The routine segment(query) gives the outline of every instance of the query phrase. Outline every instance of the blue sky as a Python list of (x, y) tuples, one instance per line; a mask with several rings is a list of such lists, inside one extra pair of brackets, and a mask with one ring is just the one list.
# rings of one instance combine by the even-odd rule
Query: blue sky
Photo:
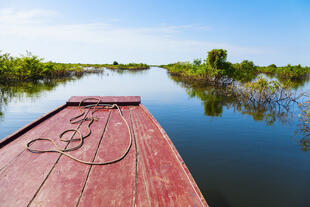
[(107, 63), (116, 60), (123, 63), (134, 62), (145, 62), (149, 64), (164, 64), (179, 61), (191, 61), (195, 58), (205, 58), (208, 51), (214, 48), (228, 49), (228, 61), (237, 62), (248, 59), (259, 65), (267, 65), (273, 63), (278, 65), (295, 64), (310, 65), (310, 1), (302, 0), (290, 1), (286, 0), (278, 1), (266, 0), (254, 1), (211, 1), (207, 0), (187, 1), (182, 0), (174, 1), (139, 1), (135, 0), (125, 1), (97, 1), (93, 0), (85, 1), (72, 0), (60, 1), (37, 1), (33, 0), (23, 1), (6, 1), (0, 0), (0, 50), (16, 55), (23, 54), (27, 50), (47, 60), (66, 62)]

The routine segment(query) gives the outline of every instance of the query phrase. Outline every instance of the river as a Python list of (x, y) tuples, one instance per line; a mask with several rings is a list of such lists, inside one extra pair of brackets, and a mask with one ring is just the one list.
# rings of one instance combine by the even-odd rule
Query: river
[[(310, 206), (310, 201), (308, 197), (310, 193), (310, 155), (308, 149), (301, 144), (302, 136), (298, 132), (298, 106), (292, 107), (288, 112), (283, 109), (255, 109), (232, 100), (218, 89), (187, 84), (178, 79), (169, 75), (165, 69), (153, 67), (149, 70), (137, 71), (121, 71), (105, 69), (101, 74), (88, 74), (76, 79), (59, 81), (31, 83), (22, 83), (18, 86), (12, 87), (1, 87), (0, 114), (0, 139), (3, 138), (42, 115), (63, 104), (71, 96), (81, 95), (114, 96), (130, 95), (141, 96), (142, 102), (155, 117), (168, 134), (184, 160), (210, 206), (222, 207), (291, 206), (297, 207)], [(310, 89), (310, 83), (306, 82), (297, 90), (306, 90)]]

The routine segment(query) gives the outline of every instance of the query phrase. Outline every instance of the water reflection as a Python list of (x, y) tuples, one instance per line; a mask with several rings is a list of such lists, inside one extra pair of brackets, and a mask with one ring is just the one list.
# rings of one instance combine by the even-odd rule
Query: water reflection
[(308, 136), (304, 136), (304, 137), (299, 140), (298, 139), (298, 143), (300, 146), (301, 150), (306, 152), (309, 151), (310, 151), (310, 137)]
[(147, 69), (131, 70), (133, 69), (113, 69), (105, 68), (105, 70), (113, 71), (114, 72), (120, 75), (125, 75), (129, 74), (132, 75), (139, 74), (139, 75), (143, 74), (147, 72)]
[(310, 78), (310, 75), (307, 75), (302, 78), (293, 80), (286, 78), (284, 78), (278, 75), (270, 74), (266, 73), (268, 74), (263, 74), (267, 77), (271, 79), (275, 79), (279, 81), (282, 85), (292, 89), (294, 89), (296, 90), (304, 86), (305, 86), (305, 84), (309, 82)]
[(239, 112), (243, 114), (250, 115), (254, 120), (259, 121), (264, 121), (267, 125), (271, 125), (278, 121), (279, 121), (283, 124), (288, 123), (293, 117), (293, 111), (291, 107), (286, 107), (282, 105), (276, 104), (259, 104), (249, 101), (247, 97), (242, 97), (238, 93), (238, 97), (232, 88), (224, 87), (218, 87), (206, 85), (205, 83), (194, 83), (183, 78), (178, 76), (169, 75), (171, 79), (178, 83), (181, 87), (185, 88), (187, 94), (191, 97), (197, 97), (203, 102), (204, 106), (204, 114), (208, 116), (221, 116), (223, 112), (224, 107), (228, 109), (232, 109)]
[(18, 101), (23, 101), (21, 100), (25, 97), (38, 98), (42, 96), (43, 92), (50, 91), (60, 84), (64, 84), (69, 81), (75, 80), (76, 79), (67, 78), (65, 79), (56, 79), (52, 80), (36, 81), (33, 82), (31, 81), (14, 83), (9, 85), (6, 85), (0, 84), (0, 92), (1, 96), (0, 101), (0, 116), (3, 116), (3, 108), (11, 102), (12, 100), (17, 98)]
[[(277, 122), (284, 124), (292, 124), (296, 126), (296, 116), (294, 117), (294, 113), (296, 114), (296, 108), (293, 106), (289, 107), (285, 107), (275, 104), (256, 104), (248, 101), (248, 99), (240, 97), (236, 97), (228, 88), (209, 86), (205, 83), (201, 82), (192, 82), (178, 76), (173, 76), (169, 74), (169, 78), (171, 79), (185, 90), (188, 96), (194, 98), (199, 98), (203, 104), (204, 112), (205, 116), (220, 117), (225, 111), (229, 110), (236, 111), (243, 115), (247, 115), (256, 121), (263, 121), (265, 124), (270, 126)], [(0, 118), (4, 115), (3, 111), (6, 106), (15, 99), (19, 102), (23, 101), (25, 97), (37, 99), (54, 90), (57, 86), (66, 84), (80, 79), (91, 73), (85, 73), (78, 76), (69, 78), (35, 81), (37, 82), (23, 82), (6, 85), (0, 85)], [(151, 80), (154, 73), (151, 73), (147, 70), (127, 70), (105, 69), (106, 73), (102, 73), (103, 69), (100, 69), (101, 73), (99, 74), (106, 76), (107, 80), (105, 80), (107, 85), (113, 85), (112, 90), (115, 95), (115, 87), (112, 83), (106, 82), (108, 80), (116, 82), (119, 78), (118, 76), (137, 76), (138, 79), (133, 79), (136, 81), (142, 79), (138, 76), (144, 74), (143, 79), (147, 81)], [(308, 135), (302, 135), (302, 130), (299, 130), (298, 136), (300, 136), (297, 141), (303, 151), (310, 151), (310, 139)], [(302, 87), (309, 80), (309, 76), (306, 80), (294, 82), (290, 81), (285, 83), (290, 85), (295, 89)], [(133, 87), (134, 92), (138, 90)], [(117, 76), (113, 78), (107, 76)], [(273, 77), (269, 76), (269, 78), (275, 78), (273, 75)], [(145, 84), (144, 82), (137, 85)], [(132, 81), (131, 77), (128, 81)], [(280, 80), (284, 84), (284, 80)], [(153, 90), (152, 94), (156, 94)]]
[[(298, 143), (300, 146), (302, 151), (306, 151), (304, 152), (310, 151), (310, 101), (308, 100), (300, 104), (299, 105), (300, 111), (297, 128), (298, 129), (294, 132), (297, 134), (301, 135), (302, 137), (299, 141), (298, 139)], [(309, 94), (307, 94), (308, 99), (309, 98)]]
[(16, 82), (9, 84), (0, 84), (0, 117), (4, 116), (3, 110), (13, 99), (17, 99), (18, 102), (22, 102), (25, 97), (30, 98), (39, 98), (43, 96), (47, 92), (54, 90), (57, 86), (61, 85), (65, 85), (70, 82), (78, 80), (92, 73), (103, 74), (104, 71), (101, 69), (99, 70), (89, 70), (71, 77), (60, 78), (54, 79), (47, 79), (34, 81)]

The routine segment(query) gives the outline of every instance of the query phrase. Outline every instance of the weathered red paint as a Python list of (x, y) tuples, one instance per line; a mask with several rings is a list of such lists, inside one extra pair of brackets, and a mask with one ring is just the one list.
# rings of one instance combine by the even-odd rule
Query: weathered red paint
[[(126, 157), (121, 161), (111, 165), (99, 166), (92, 166), (79, 206), (133, 206), (135, 189), (135, 164), (136, 156), (134, 143)], [(96, 157), (95, 162), (102, 162), (114, 159), (121, 156), (130, 141), (127, 127), (116, 110), (114, 110), (108, 123), (106, 132), (104, 135)], [(130, 117), (128, 107), (126, 108), (122, 108), (126, 120), (130, 123)]]
[[(98, 97), (106, 103), (113, 103), (113, 99), (120, 105), (128, 105), (120, 107), (124, 116), (130, 126), (133, 137), (133, 142), (130, 150), (124, 159), (113, 164), (100, 166), (91, 166), (79, 163), (56, 153), (35, 154), (25, 150), (25, 144), (32, 139), (40, 137), (49, 137), (55, 139), (59, 145), (58, 136), (63, 130), (71, 128), (79, 128), (84, 135), (87, 131), (86, 123), (79, 126), (79, 124), (71, 125), (69, 119), (80, 113), (78, 107), (73, 106), (86, 97), (72, 97), (63, 108), (39, 119), (17, 133), (13, 134), (14, 138), (6, 137), (10, 142), (5, 143), (0, 150), (0, 206), (130, 206), (208, 206), (184, 162), (175, 148), (168, 136), (155, 119), (140, 102), (140, 98), (130, 97)], [(127, 128), (116, 109), (109, 110), (101, 109), (94, 115), (100, 118), (91, 125), (92, 133), (85, 141), (83, 147), (76, 151), (70, 152), (70, 154), (84, 160), (99, 162), (107, 161), (119, 157), (125, 149), (129, 141), (129, 136)], [(39, 148), (51, 148), (49, 143), (39, 142), (32, 146)]]
[[(75, 206), (78, 201), (80, 195), (83, 188), (84, 182), (86, 179), (91, 166), (79, 163), (65, 156), (61, 156), (58, 162), (46, 181), (38, 193), (35, 197), (30, 206)], [(93, 161), (101, 136), (105, 127), (104, 127), (108, 119), (109, 114), (109, 110), (101, 110), (94, 114), (100, 118), (92, 124), (92, 134), (84, 140), (84, 144), (79, 150), (73, 151), (68, 153), (82, 160)], [(80, 128), (82, 134), (87, 134), (88, 130), (86, 124)], [(73, 142), (69, 146), (73, 146), (77, 144)], [(95, 130), (96, 128), (101, 130)]]
[[(34, 154), (25, 150), (25, 144), (32, 139), (40, 137), (49, 137), (55, 139), (60, 144), (57, 139), (59, 133), (68, 128), (73, 127), (68, 124), (70, 117), (75, 116), (80, 112), (70, 107), (64, 109), (62, 113), (58, 113), (54, 116), (42, 123), (32, 129), (19, 138), (11, 142), (8, 147), (2, 147), (1, 152), (4, 150), (9, 153), (0, 154), (3, 161), (1, 162), (0, 181), (0, 200), (1, 206), (26, 206), (31, 200), (39, 189), (45, 179), (47, 179), (49, 174), (60, 155), (55, 153)], [(34, 147), (47, 148), (47, 142), (38, 142)]]

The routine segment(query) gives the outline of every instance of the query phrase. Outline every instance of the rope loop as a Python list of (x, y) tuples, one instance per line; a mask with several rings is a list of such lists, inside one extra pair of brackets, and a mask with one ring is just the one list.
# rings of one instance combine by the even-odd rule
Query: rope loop
[[(54, 139), (48, 138), (37, 138), (30, 141), (26, 144), (26, 149), (33, 153), (41, 153), (54, 152), (59, 153), (81, 163), (91, 165), (105, 165), (114, 163), (119, 161), (123, 159), (128, 153), (132, 145), (132, 134), (128, 123), (123, 114), (121, 110), (117, 104), (106, 104), (100, 103), (100, 99), (96, 98), (86, 98), (81, 101), (80, 102), (78, 107), (81, 112), (78, 116), (73, 117), (69, 120), (71, 124), (75, 124), (80, 123), (80, 127), (84, 122), (89, 122), (87, 126), (88, 132), (86, 135), (83, 135), (80, 130), (76, 129), (67, 129), (60, 133), (58, 137), (60, 141), (67, 143), (67, 147), (62, 148), (58, 146)], [(129, 143), (126, 149), (121, 156), (112, 160), (104, 162), (91, 162), (79, 159), (67, 153), (67, 152), (76, 150), (82, 147), (84, 143), (84, 139), (90, 136), (92, 132), (91, 127), (94, 121), (98, 121), (100, 117), (95, 117), (94, 114), (100, 109), (107, 109), (111, 110), (113, 109), (117, 109), (123, 121), (126, 125), (128, 130), (129, 138)], [(47, 141), (53, 144), (55, 149), (44, 150), (36, 149), (32, 149), (31, 146), (34, 143), (40, 141)], [(96, 104), (90, 104), (82, 107), (83, 103), (88, 100), (93, 100), (97, 101)], [(76, 141), (79, 141), (79, 145), (69, 148), (68, 149), (69, 144)], [(63, 138), (64, 135), (70, 132), (74, 132), (70, 139)], [(79, 134), (79, 138), (73, 138), (75, 134)], [(91, 110), (90, 117), (87, 116)], [(89, 111), (85, 111), (86, 108)]]

